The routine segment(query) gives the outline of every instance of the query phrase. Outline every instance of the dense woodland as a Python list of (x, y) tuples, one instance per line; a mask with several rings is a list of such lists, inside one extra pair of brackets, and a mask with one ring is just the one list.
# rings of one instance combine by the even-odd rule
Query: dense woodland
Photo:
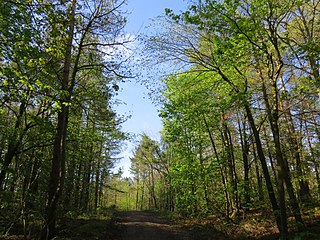
[(39, 231), (41, 239), (53, 238), (58, 220), (63, 216), (93, 211), (105, 205), (105, 193), (111, 169), (114, 163), (114, 158), (121, 148), (121, 142), (127, 137), (119, 128), (124, 119), (118, 116), (113, 109), (115, 103), (114, 96), (118, 87), (117, 82), (131, 76), (124, 68), (126, 59), (121, 54), (121, 47), (127, 42), (122, 31), (126, 20), (121, 9), (123, 1), (85, 0), (59, 1), (51, 0), (15, 0), (11, 1), (1, 0), (0, 19), (0, 133), (0, 168), (0, 215), (1, 235), (6, 235), (17, 225), (24, 230), (25, 235)]
[(162, 104), (161, 116), (164, 124), (161, 142), (157, 144), (144, 134), (132, 161), (137, 190), (136, 208), (148, 207), (163, 208), (172, 211), (177, 211), (185, 216), (214, 213), (232, 220), (241, 219), (252, 209), (269, 208), (273, 215), (282, 239), (286, 239), (288, 235), (288, 218), (292, 219), (298, 229), (304, 229), (305, 225), (303, 211), (311, 206), (319, 206), (320, 188), (319, 161), (319, 73), (320, 1), (211, 1), (194, 1), (187, 12), (177, 15), (167, 8), (167, 17), (159, 23), (163, 31), (145, 39), (145, 50), (159, 63), (168, 62), (175, 66), (180, 66), (177, 71), (162, 78), (163, 87), (159, 97)]
[(101, 0), (72, 0), (66, 1), (44, 0), (0, 0), (0, 139), (0, 234), (4, 236), (20, 228), (24, 235), (44, 239), (53, 238), (65, 217), (73, 218), (85, 214), (101, 214), (108, 206), (137, 210), (152, 209), (174, 212), (186, 218), (214, 216), (236, 224), (254, 212), (270, 212), (281, 239), (287, 239), (289, 230), (306, 231), (306, 214), (318, 210), (320, 199), (320, 104), (319, 100), (320, 88), (319, 66), (320, 62), (320, 1), (267, 0), (189, 1), (189, 9), (179, 14), (166, 8), (166, 16), (157, 20), (158, 31), (142, 38), (143, 66), (159, 68), (164, 66), (170, 68), (170, 74), (149, 78), (147, 83), (158, 86), (154, 95), (161, 107), (160, 116), (164, 122), (159, 143), (143, 133), (131, 160), (132, 178), (122, 178), (122, 172), (111, 173), (123, 141), (129, 136), (121, 131), (121, 123), (126, 120), (114, 111), (115, 97), (119, 82), (135, 76), (129, 71), (130, 63), (125, 46), (129, 41), (123, 31), (126, 20), (122, 7), (125, 2)]

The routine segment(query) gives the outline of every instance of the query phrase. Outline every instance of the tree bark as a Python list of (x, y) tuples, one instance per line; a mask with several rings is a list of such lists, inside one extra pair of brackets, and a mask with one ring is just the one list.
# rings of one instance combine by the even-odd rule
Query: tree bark
[(231, 185), (232, 207), (231, 212), (232, 210), (232, 215), (237, 215), (239, 208), (238, 186), (238, 182), (235, 167), (235, 161), (233, 151), (234, 153), (233, 145), (229, 128), (225, 120), (224, 121), (224, 116), (222, 116), (222, 128), (223, 126), (222, 133), (222, 138), (227, 158)]
[(274, 160), (273, 159), (273, 155), (270, 148), (269, 137), (268, 139), (266, 129), (267, 128), (263, 127), (263, 134), (265, 139), (268, 155), (269, 160), (271, 168), (275, 178), (276, 184), (278, 184), (277, 181), (277, 172), (275, 168)]
[[(99, 158), (97, 161), (97, 164), (95, 172), (95, 182), (94, 199), (94, 211), (96, 212), (98, 208), (99, 200), (99, 191), (101, 183), (100, 181), (101, 177), (100, 167), (101, 163), (101, 161)], [(101, 143), (100, 146), (100, 151), (99, 149), (100, 156), (102, 155), (103, 143)], [(130, 194), (130, 191), (129, 192)]]
[(275, 97), (276, 105), (272, 111), (268, 97), (265, 84), (262, 78), (262, 90), (266, 107), (267, 114), (273, 137), (273, 139), (276, 151), (276, 156), (278, 168), (278, 183), (280, 203), (281, 204), (280, 209), (282, 217), (283, 225), (287, 224), (285, 203), (285, 199), (284, 188), (283, 183), (287, 184), (286, 185), (292, 211), (293, 211), (294, 216), (299, 228), (304, 226), (304, 224), (301, 216), (300, 209), (297, 199), (295, 195), (293, 186), (291, 180), (288, 164), (285, 160), (282, 153), (280, 137), (280, 132), (278, 124), (279, 119), (278, 104), (278, 99), (276, 86), (274, 84)]
[(221, 181), (223, 185), (224, 189), (225, 205), (225, 214), (228, 218), (230, 215), (230, 211), (229, 213), (230, 205), (231, 205), (230, 202), (229, 195), (227, 187), (225, 175), (223, 170), (221, 164), (220, 158), (211, 132), (207, 121), (205, 117), (206, 116), (203, 116), (204, 122), (208, 133), (213, 150), (219, 167), (221, 177)]
[(268, 192), (269, 197), (276, 220), (277, 225), (280, 232), (283, 231), (282, 228), (281, 220), (279, 212), (279, 206), (278, 206), (276, 197), (274, 191), (268, 168), (263, 150), (258, 130), (255, 124), (253, 116), (248, 102), (244, 101), (244, 106), (248, 119), (249, 124), (253, 134), (255, 141), (258, 155), (261, 165), (266, 183), (266, 185)]
[[(301, 202), (306, 203), (310, 202), (311, 198), (311, 197), (308, 180), (307, 182), (304, 172), (300, 151), (298, 138), (296, 128), (295, 130), (293, 119), (292, 117), (290, 104), (288, 101), (286, 94), (285, 95), (285, 99), (280, 102), (280, 106), (285, 116), (287, 128), (288, 141), (290, 146), (290, 148), (292, 151), (292, 155), (295, 160), (297, 173), (297, 176), (299, 184), (299, 194)], [(281, 78), (281, 82), (284, 93), (287, 91), (285, 85), (283, 78)]]
[(261, 175), (260, 174), (260, 166), (258, 160), (257, 154), (256, 152), (255, 145), (253, 142), (253, 149), (252, 149), (254, 160), (255, 171), (257, 180), (258, 194), (258, 198), (261, 203), (264, 202), (264, 198), (263, 183), (263, 179)]
[[(245, 119), (241, 120), (240, 121), (240, 116), (238, 119), (238, 125), (240, 137), (240, 141), (241, 145), (243, 162), (244, 182), (244, 207), (249, 207), (251, 202), (250, 193), (250, 189), (249, 172), (250, 168), (249, 167), (249, 161), (248, 157), (249, 153), (249, 145), (247, 137), (246, 128), (246, 123)], [(241, 121), (242, 123), (242, 128), (241, 125)]]
[(314, 166), (316, 177), (317, 184), (318, 194), (320, 194), (320, 177), (319, 168), (319, 164), (316, 158), (315, 159), (316, 154), (312, 145), (312, 142), (308, 127), (307, 123), (305, 121), (305, 126), (309, 148), (311, 155), (311, 160)]
[(279, 130), (278, 127), (277, 122), (274, 117), (274, 115), (278, 114), (277, 110), (276, 110), (272, 113), (267, 94), (265, 84), (262, 78), (262, 88), (263, 96), (269, 121), (271, 128), (272, 133), (275, 146), (277, 163), (278, 167), (277, 168), (277, 174), (278, 178), (277, 178), (280, 209), (281, 222), (282, 228), (281, 239), (286, 239), (288, 234), (287, 220), (286, 207), (285, 197), (284, 182), (285, 175), (289, 174), (285, 172), (284, 161), (280, 144)]
[(26, 101), (22, 101), (20, 104), (19, 109), (19, 113), (17, 117), (13, 131), (14, 131), (11, 138), (10, 139), (6, 153), (4, 157), (4, 159), (0, 173), (0, 192), (4, 189), (3, 184), (6, 177), (6, 174), (11, 163), (12, 163), (13, 159), (16, 155), (19, 147), (24, 136), (24, 134), (28, 128), (26, 127), (23, 131), (19, 136), (18, 132), (21, 131), (22, 119), (26, 110), (27, 106), (27, 105)]
[(42, 239), (51, 239), (55, 237), (56, 233), (56, 229), (57, 209), (64, 185), (66, 155), (66, 142), (69, 111), (69, 105), (71, 97), (70, 95), (72, 90), (69, 85), (71, 68), (72, 46), (74, 34), (76, 0), (72, 0), (71, 5), (71, 9), (69, 21), (66, 50), (63, 70), (62, 87), (61, 85), (62, 96), (59, 102), (61, 106), (61, 110), (58, 112), (57, 125), (54, 143), (53, 154), (50, 176), (48, 190), (48, 197), (46, 209), (46, 225), (43, 230)]

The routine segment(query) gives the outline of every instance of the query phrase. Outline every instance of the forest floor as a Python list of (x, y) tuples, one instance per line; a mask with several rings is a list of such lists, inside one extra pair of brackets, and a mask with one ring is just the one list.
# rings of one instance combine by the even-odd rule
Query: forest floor
[[(118, 212), (115, 217), (112, 240), (148, 240), (146, 239), (160, 240), (237, 240), (235, 239), (268, 240), (279, 239), (278, 231), (271, 219), (273, 215), (269, 215), (267, 212), (259, 213), (251, 213), (249, 218), (243, 219), (238, 222), (228, 223), (218, 218), (213, 217), (205, 218), (187, 219), (169, 218), (164, 216), (159, 213), (150, 211), (126, 211), (122, 212)], [(313, 240), (320, 239), (320, 216), (313, 215), (305, 218), (308, 231), (297, 233), (292, 230), (290, 234), (290, 239), (299, 240)], [(290, 229), (294, 229), (294, 226), (290, 226)]]
[(117, 233), (115, 236), (115, 240), (145, 240), (149, 239), (156, 240), (189, 240), (189, 232), (182, 228), (181, 229), (181, 225), (157, 213), (149, 211), (127, 211), (123, 212), (120, 212), (115, 219), (117, 228)]
[[(60, 226), (58, 235), (54, 240), (139, 240), (234, 240), (238, 239), (265, 240), (272, 240), (279, 239), (277, 229), (272, 219), (272, 215), (265, 211), (248, 213), (246, 219), (238, 219), (238, 222), (227, 221), (215, 216), (200, 218), (187, 219), (165, 215), (162, 213), (151, 211), (114, 211), (112, 215), (104, 216), (90, 216), (78, 218), (71, 218), (67, 219)], [(292, 218), (289, 219), (290, 235), (292, 240), (320, 240), (320, 213), (317, 211), (303, 215), (307, 225), (307, 231), (298, 233), (293, 231), (294, 227)], [(21, 233), (20, 234), (4, 237), (0, 235), (0, 239), (13, 240), (25, 239)], [(35, 239), (32, 236), (27, 239)]]

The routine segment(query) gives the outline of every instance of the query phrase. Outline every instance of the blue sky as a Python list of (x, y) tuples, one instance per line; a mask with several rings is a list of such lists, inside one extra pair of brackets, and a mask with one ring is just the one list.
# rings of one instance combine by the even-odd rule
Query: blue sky
[[(117, 98), (124, 103), (115, 108), (115, 109), (119, 115), (131, 115), (131, 118), (124, 123), (122, 129), (126, 132), (134, 134), (138, 136), (143, 132), (147, 133), (153, 139), (159, 140), (160, 136), (159, 132), (162, 127), (161, 121), (158, 116), (158, 112), (156, 106), (154, 106), (148, 96), (148, 90), (143, 86), (136, 79), (129, 82), (119, 84), (120, 90)], [(185, 9), (186, 1), (180, 0), (128, 0), (128, 5), (124, 8), (130, 13), (128, 16), (128, 21), (125, 29), (128, 34), (135, 36), (140, 33), (147, 32), (146, 27), (150, 24), (150, 20), (165, 13), (165, 8), (169, 8), (177, 12)], [(130, 176), (129, 167), (130, 169), (130, 161), (129, 157), (132, 156), (133, 151), (137, 141), (131, 140), (133, 141), (127, 143), (119, 157), (122, 158), (117, 165), (116, 170), (120, 167), (124, 170), (124, 177)]]

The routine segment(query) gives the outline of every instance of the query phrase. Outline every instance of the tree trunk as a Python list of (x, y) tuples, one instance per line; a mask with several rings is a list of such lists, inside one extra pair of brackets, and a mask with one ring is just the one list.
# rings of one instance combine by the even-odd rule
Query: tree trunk
[(136, 182), (136, 202), (135, 207), (137, 211), (139, 207), (139, 181), (140, 177), (139, 176), (139, 172), (138, 175)]
[(281, 148), (280, 143), (279, 131), (276, 118), (275, 119), (274, 115), (278, 114), (277, 109), (275, 109), (273, 113), (270, 106), (268, 97), (263, 79), (262, 80), (262, 88), (263, 96), (269, 121), (271, 128), (272, 133), (275, 146), (276, 154), (276, 158), (278, 167), (277, 170), (278, 170), (277, 175), (278, 176), (277, 181), (278, 191), (279, 197), (280, 211), (282, 230), (281, 235), (281, 239), (286, 239), (288, 234), (287, 222), (286, 205), (285, 198), (284, 181), (285, 175), (289, 174), (285, 172), (284, 161)]
[(225, 203), (225, 214), (228, 218), (230, 215), (230, 211), (229, 213), (230, 205), (231, 205), (230, 202), (229, 195), (227, 187), (225, 175), (221, 165), (221, 163), (219, 155), (217, 151), (216, 145), (215, 143), (211, 132), (207, 121), (205, 117), (206, 116), (203, 116), (204, 122), (209, 136), (212, 147), (214, 151), (215, 156), (219, 167), (221, 177), (221, 181), (223, 185), (224, 189)]
[(319, 168), (319, 164), (316, 158), (315, 159), (316, 154), (313, 148), (312, 143), (312, 142), (308, 127), (306, 122), (305, 121), (305, 126), (307, 138), (308, 144), (310, 150), (311, 156), (311, 160), (313, 164), (315, 171), (317, 184), (318, 194), (320, 194), (320, 177)]
[(269, 197), (276, 220), (277, 225), (280, 232), (282, 231), (281, 218), (280, 219), (279, 209), (273, 187), (268, 168), (263, 150), (258, 130), (257, 130), (251, 110), (248, 102), (244, 101), (244, 106), (248, 119), (249, 124), (253, 134), (255, 141), (258, 155), (261, 165), (266, 183), (266, 185), (268, 192)]
[[(98, 158), (97, 163), (95, 174), (96, 174), (95, 178), (95, 182), (94, 199), (94, 210), (96, 213), (98, 206), (99, 200), (99, 196), (100, 180), (100, 174), (101, 176), (100, 169), (100, 158), (99, 160)], [(100, 152), (100, 156), (102, 152), (102, 145), (101, 143)]]
[(63, 202), (63, 206), (64, 210), (66, 210), (70, 209), (71, 206), (72, 208), (72, 202), (74, 195), (76, 192), (75, 186), (77, 186), (79, 185), (75, 185), (74, 181), (75, 175), (75, 169), (76, 167), (75, 162), (71, 162), (73, 163), (69, 163), (69, 165), (67, 168), (68, 175), (66, 178), (66, 182), (68, 183), (65, 187), (64, 194), (63, 198), (64, 198)]
[(278, 184), (277, 181), (277, 172), (274, 165), (273, 156), (270, 148), (269, 137), (268, 139), (266, 129), (267, 128), (263, 127), (263, 132), (266, 144), (268, 155), (269, 160), (271, 168), (275, 178), (276, 184)]
[(42, 239), (51, 239), (55, 237), (57, 213), (58, 202), (59, 202), (64, 185), (65, 170), (66, 154), (66, 143), (67, 131), (69, 112), (69, 105), (71, 97), (70, 95), (72, 91), (69, 85), (71, 67), (72, 45), (74, 33), (76, 0), (72, 0), (71, 7), (70, 17), (69, 22), (69, 27), (67, 37), (68, 37), (64, 64), (63, 71), (62, 85), (61, 89), (64, 93), (68, 93), (60, 99), (59, 103), (61, 106), (61, 110), (58, 112), (57, 125), (54, 143), (53, 154), (50, 176), (48, 190), (48, 197), (46, 209), (47, 216), (46, 217), (46, 225), (43, 230)]
[(79, 188), (81, 181), (81, 177), (82, 173), (83, 165), (82, 161), (81, 161), (78, 166), (77, 170), (77, 174), (75, 184), (75, 186), (79, 187), (78, 188), (76, 192), (75, 191), (74, 202), (74, 206), (78, 209), (80, 209), (81, 203), (81, 189), (79, 189)]
[[(241, 145), (243, 162), (244, 182), (244, 206), (245, 208), (249, 207), (251, 202), (250, 193), (250, 189), (249, 172), (250, 168), (249, 167), (249, 161), (248, 157), (249, 153), (249, 147), (246, 130), (246, 123), (245, 119), (244, 119), (241, 121), (239, 116), (238, 121), (238, 125), (240, 137), (240, 141)], [(241, 123), (242, 122), (242, 126), (241, 128)]]
[(252, 149), (254, 161), (255, 170), (257, 181), (258, 195), (258, 199), (260, 203), (264, 202), (264, 198), (263, 183), (262, 176), (260, 175), (260, 171), (258, 159), (257, 154), (255, 149), (255, 145), (253, 142), (253, 149)]
[[(294, 124), (291, 113), (291, 109), (290, 104), (287, 99), (287, 98), (286, 94), (284, 99), (280, 102), (282, 109), (281, 109), (284, 114), (285, 112), (285, 117), (286, 121), (285, 122), (287, 126), (287, 130), (288, 140), (292, 154), (296, 164), (297, 176), (299, 184), (299, 193), (300, 199), (303, 203), (307, 203), (310, 202), (311, 198), (310, 190), (308, 181), (307, 181), (304, 173), (300, 151), (298, 138), (296, 128), (295, 130)], [(286, 93), (287, 92), (284, 81), (281, 77), (281, 82), (284, 93)]]
[(151, 167), (151, 173), (152, 189), (152, 195), (153, 203), (156, 210), (158, 207), (156, 196), (155, 191), (155, 182), (154, 171)]
[[(280, 214), (279, 213), (280, 211), (274, 191), (268, 168), (263, 150), (262, 145), (257, 127), (256, 127), (252, 112), (251, 111), (250, 105), (248, 101), (244, 99), (242, 101), (248, 120), (251, 129), (253, 134), (256, 145), (258, 155), (261, 165), (266, 183), (266, 185), (268, 192), (269, 197), (276, 220), (277, 226), (281, 234), (284, 232), (282, 227)], [(216, 71), (222, 78), (225, 82), (229, 84), (233, 88), (235, 92), (239, 93), (239, 90), (222, 71), (218, 68)]]
[[(91, 159), (87, 159), (88, 163), (87, 161), (83, 174), (82, 183), (81, 199), (80, 204), (81, 204), (80, 208), (85, 212), (88, 211), (89, 204), (90, 190), (90, 182), (92, 165), (91, 163)], [(91, 154), (92, 153), (92, 149), (90, 149)]]
[(200, 151), (199, 158), (200, 166), (201, 166), (200, 170), (201, 180), (203, 183), (204, 197), (206, 204), (206, 210), (208, 211), (210, 208), (211, 201), (210, 200), (208, 190), (208, 186), (206, 178), (206, 174), (204, 162), (203, 155), (202, 146), (200, 146), (200, 148), (199, 153)]
[(19, 147), (22, 140), (27, 129), (27, 127), (22, 131), (24, 132), (20, 134), (20, 137), (18, 133), (20, 130), (21, 132), (22, 118), (26, 110), (27, 105), (26, 101), (22, 101), (20, 104), (19, 109), (19, 113), (16, 120), (15, 125), (13, 130), (14, 132), (12, 135), (8, 144), (7, 152), (6, 152), (0, 173), (0, 192), (4, 189), (3, 184), (9, 167), (12, 162), (13, 159), (17, 153)]
[(64, 182), (65, 170), (65, 158), (66, 130), (68, 110), (67, 106), (63, 106), (61, 110), (58, 114), (58, 125), (54, 143), (53, 157), (50, 176), (48, 192), (47, 211), (46, 228), (48, 232), (46, 233), (45, 238), (53, 239), (55, 235), (55, 230), (57, 214), (57, 208), (58, 202), (61, 196), (62, 191)]
[(236, 173), (235, 168), (235, 163), (234, 156), (233, 151), (234, 153), (233, 145), (229, 128), (226, 122), (223, 118), (225, 117), (223, 115), (222, 118), (222, 128), (223, 126), (222, 135), (222, 139), (223, 141), (228, 163), (228, 167), (230, 179), (231, 187), (232, 205), (231, 207), (232, 215), (237, 215), (238, 211), (239, 211), (238, 182)]
[(144, 202), (144, 192), (145, 188), (144, 190), (145, 186), (145, 180), (143, 180), (142, 190), (141, 195), (140, 210), (143, 210)]
[[(265, 85), (262, 78), (262, 90), (266, 107), (267, 114), (269, 121), (273, 137), (273, 139), (276, 151), (276, 156), (278, 168), (278, 183), (280, 203), (280, 207), (283, 223), (285, 225), (287, 221), (286, 216), (285, 200), (284, 189), (283, 183), (287, 184), (286, 185), (291, 207), (292, 210), (299, 228), (304, 226), (304, 224), (301, 216), (300, 209), (297, 199), (295, 195), (293, 186), (291, 180), (288, 164), (285, 160), (282, 153), (280, 137), (280, 133), (278, 124), (279, 118), (278, 105), (277, 103), (275, 107), (272, 111), (269, 101)], [(278, 101), (277, 90), (274, 85), (274, 90), (276, 95), (275, 97), (275, 101)]]

